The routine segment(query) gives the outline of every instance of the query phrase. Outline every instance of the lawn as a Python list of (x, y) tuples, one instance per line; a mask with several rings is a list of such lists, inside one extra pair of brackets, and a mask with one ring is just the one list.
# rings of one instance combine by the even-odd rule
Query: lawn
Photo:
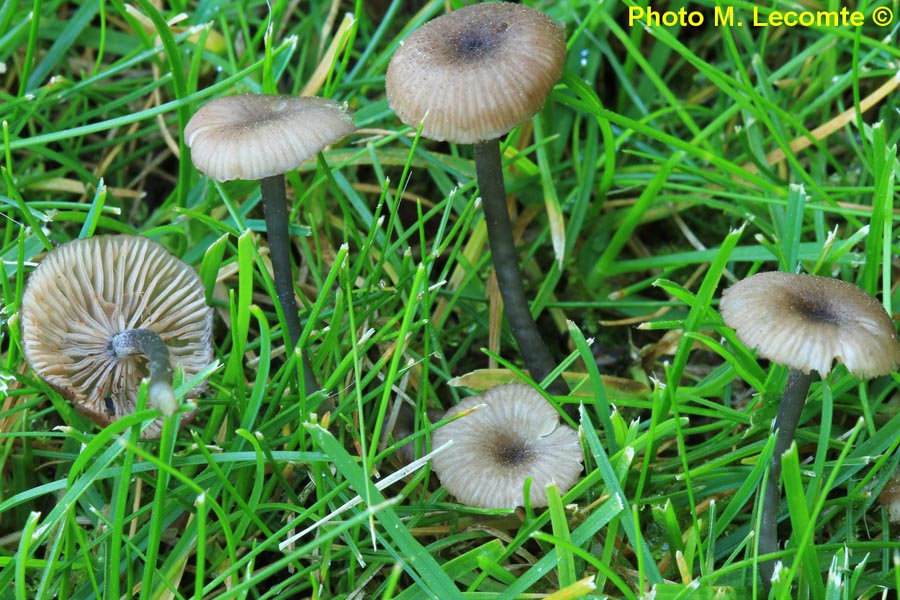
[[(757, 531), (774, 440), (771, 427), (789, 371), (745, 346), (717, 312), (723, 289), (758, 271), (802, 272), (850, 281), (879, 300), (889, 315), (900, 298), (898, 179), (900, 55), (896, 1), (822, 6), (708, 0), (652, 7), (612, 0), (526, 1), (564, 26), (568, 52), (562, 76), (541, 111), (500, 140), (509, 206), (530, 309), (570, 392), (546, 395), (579, 436), (585, 470), (570, 491), (547, 490), (548, 507), (484, 509), (465, 506), (443, 488), (426, 460), (403, 469), (411, 448), (421, 456), (444, 409), (497, 384), (517, 381), (534, 385), (503, 313), (470, 145), (430, 141), (399, 120), (385, 100), (385, 71), (400, 42), (421, 25), (467, 1), (288, 1), (14, 0), (0, 4), (0, 244), (4, 273), (0, 295), (0, 599), (179, 598), (765, 598)], [(178, 401), (198, 408), (193, 421), (166, 418), (159, 440), (142, 439), (139, 430), (159, 417), (140, 388), (137, 412), (106, 427), (95, 426), (31, 369), (23, 357), (21, 303), (28, 278), (48, 250), (67, 241), (104, 234), (136, 234), (152, 239), (196, 270), (213, 313), (213, 364), (195, 375), (174, 374)], [(897, 373), (863, 382), (838, 363), (826, 378), (814, 377), (794, 445), (785, 455), (774, 598), (896, 598), (900, 582), (900, 537), (879, 497), (900, 463), (900, 378)], [(182, 134), (191, 116), (209, 100), (238, 93), (316, 95), (344, 102), (359, 130), (286, 175), (294, 282), (303, 332), (295, 349), (276, 293), (259, 184), (255, 181), (216, 182), (195, 169)], [(320, 386), (306, 394), (305, 352)], [(411, 422), (394, 427), (408, 408)]]

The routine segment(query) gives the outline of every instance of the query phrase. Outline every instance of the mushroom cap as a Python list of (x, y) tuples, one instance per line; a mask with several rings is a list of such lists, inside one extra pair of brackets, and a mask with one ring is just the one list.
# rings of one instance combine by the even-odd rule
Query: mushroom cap
[(900, 365), (900, 346), (892, 320), (877, 300), (856, 286), (833, 278), (777, 272), (764, 272), (747, 278), (725, 290), (720, 303), (720, 312), (726, 324), (734, 329), (739, 339), (746, 345), (757, 350), (760, 356), (803, 372), (818, 371), (822, 377), (829, 373), (835, 360), (844, 363), (850, 373), (867, 379), (887, 374)]
[[(151, 239), (134, 235), (102, 235), (66, 243), (48, 253), (28, 279), (19, 309), (24, 354), (35, 373), (71, 400), (77, 410), (100, 424), (107, 424), (134, 412), (140, 383), (147, 374), (146, 358), (138, 355), (117, 359), (111, 348), (111, 337), (125, 330), (143, 328), (156, 332), (168, 346), (173, 366), (182, 368), (186, 377), (191, 377), (212, 362), (212, 309), (207, 306), (202, 282), (194, 270)], [(158, 421), (143, 431), (144, 438), (158, 436), (162, 424)], [(195, 394), (203, 390), (194, 387)]]
[(405, 124), (416, 127), (424, 120), (422, 135), (430, 139), (460, 143), (473, 143), (500, 137), (538, 112), (561, 74), (566, 55), (566, 43), (563, 28), (550, 17), (535, 9), (513, 3), (496, 2), (468, 6), (431, 20), (412, 33), (399, 47), (390, 61), (385, 80), (388, 104)]
[(200, 108), (187, 123), (184, 132), (185, 144), (190, 147), (192, 160), (197, 169), (217, 181), (227, 181), (235, 179), (256, 180), (284, 173), (295, 168), (327, 147), (356, 130), (351, 117), (342, 104), (325, 98), (248, 94), (217, 98)]
[(433, 457), (432, 467), (445, 489), (466, 505), (488, 508), (513, 508), (524, 504), (523, 490), (526, 478), (531, 477), (530, 498), (534, 506), (547, 506), (546, 486), (554, 481), (564, 494), (578, 478), (582, 470), (582, 452), (576, 430), (560, 423), (557, 411), (533, 388), (520, 384), (507, 384), (494, 387), (480, 395), (467, 398), (446, 412), (445, 419), (481, 404), (486, 405), (436, 430), (432, 437), (432, 446), (436, 448), (453, 439), (453, 445)]

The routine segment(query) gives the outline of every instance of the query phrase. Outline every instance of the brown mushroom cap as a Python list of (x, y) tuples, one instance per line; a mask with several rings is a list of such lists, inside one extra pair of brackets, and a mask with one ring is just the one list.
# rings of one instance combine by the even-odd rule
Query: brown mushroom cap
[(835, 360), (844, 363), (850, 373), (866, 378), (888, 374), (900, 366), (900, 347), (892, 320), (877, 300), (854, 285), (833, 278), (777, 272), (764, 272), (747, 278), (725, 290), (720, 303), (720, 311), (725, 323), (735, 330), (739, 339), (749, 347), (757, 349), (760, 356), (803, 372), (818, 371), (823, 377), (829, 373)]
[(389, 105), (405, 124), (416, 127), (423, 121), (422, 135), (431, 139), (463, 143), (472, 143), (500, 137), (535, 114), (542, 106), (561, 74), (566, 54), (564, 30), (551, 18), (537, 10), (517, 4), (496, 2), (468, 6), (434, 19), (413, 32), (400, 46), (391, 59), (386, 76), (386, 91)]
[[(149, 239), (133, 235), (104, 235), (69, 242), (49, 252), (28, 279), (19, 310), (24, 354), (35, 373), (72, 401), (76, 409), (100, 424), (108, 424), (134, 411), (140, 382), (147, 374), (146, 357), (136, 355), (118, 358), (112, 347), (112, 338), (125, 330), (146, 329), (158, 334), (168, 347), (172, 366), (181, 366), (187, 379), (206, 367), (214, 360), (211, 341), (212, 311), (206, 304), (204, 289), (199, 277), (192, 268)], [(144, 438), (159, 435), (160, 425), (159, 421), (144, 430)]]
[(355, 131), (352, 119), (341, 103), (324, 98), (245, 94), (215, 99), (201, 107), (189, 121), (184, 130), (185, 144), (191, 148), (191, 157), (198, 170), (218, 181), (227, 181), (235, 179), (256, 180), (280, 174), (294, 169), (326, 147)]
[(577, 432), (559, 422), (559, 414), (539, 393), (527, 385), (508, 384), (495, 387), (478, 396), (467, 398), (446, 412), (445, 418), (482, 404), (486, 405), (436, 430), (432, 438), (432, 446), (436, 448), (452, 439), (454, 444), (432, 458), (432, 466), (443, 486), (463, 504), (487, 508), (513, 508), (524, 504), (523, 490), (526, 478), (531, 477), (530, 497), (533, 506), (547, 506), (546, 486), (554, 481), (561, 493), (565, 493), (578, 478), (582, 470), (582, 454)]

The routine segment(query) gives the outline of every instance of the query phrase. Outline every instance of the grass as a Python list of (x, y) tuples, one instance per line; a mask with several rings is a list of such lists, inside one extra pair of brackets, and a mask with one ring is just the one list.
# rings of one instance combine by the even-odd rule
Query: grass
[[(795, 8), (787, 3), (729, 2), (745, 26), (714, 27), (712, 1), (684, 5), (707, 16), (703, 27), (629, 24), (628, 2), (533, 2), (566, 26), (569, 54), (565, 74), (539, 117), (510, 133), (503, 148), (528, 292), (543, 332), (552, 341), (574, 393), (554, 400), (579, 406), (585, 469), (581, 481), (547, 507), (491, 512), (459, 506), (425, 466), (379, 491), (374, 484), (398, 469), (397, 449), (408, 440), (390, 436), (395, 402), (416, 406), (415, 443), (428, 443), (426, 408), (445, 408), (480, 389), (521, 376), (521, 359), (500, 316), (469, 149), (416, 140), (387, 107), (383, 86), (388, 60), (407, 32), (446, 9), (443, 2), (270, 2), (169, 2), (162, 13), (151, 3), (41, 1), (0, 4), (0, 117), (2, 121), (0, 375), (0, 598), (507, 598), (511, 597), (762, 598), (753, 532), (773, 441), (769, 434), (787, 369), (758, 360), (722, 323), (715, 308), (723, 288), (756, 270), (801, 270), (851, 281), (895, 307), (898, 240), (898, 20), (878, 28), (869, 15), (896, 3), (866, 3), (864, 27), (753, 27), (750, 15)], [(156, 413), (147, 409), (102, 430), (92, 426), (29, 369), (22, 357), (17, 310), (26, 278), (44, 251), (73, 238), (122, 231), (149, 236), (198, 269), (216, 313), (215, 357), (197, 420), (180, 431), (169, 421), (159, 442), (140, 441), (136, 427)], [(900, 542), (877, 498), (900, 462), (897, 374), (862, 383), (841, 368), (813, 384), (794, 449), (785, 456), (781, 535), (787, 546), (772, 598), (895, 598), (900, 580)], [(207, 100), (232, 92), (321, 94), (349, 103), (361, 132), (288, 175), (304, 337), (326, 392), (300, 398), (301, 365), (283, 346), (256, 182), (212, 183), (193, 168), (179, 133), (192, 113)], [(360, 495), (363, 501), (281, 550), (279, 543)]]

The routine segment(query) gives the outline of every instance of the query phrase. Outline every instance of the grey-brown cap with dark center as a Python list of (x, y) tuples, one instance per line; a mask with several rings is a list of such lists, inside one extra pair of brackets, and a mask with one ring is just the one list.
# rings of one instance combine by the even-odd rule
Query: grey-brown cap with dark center
[(432, 438), (432, 447), (437, 448), (452, 439), (454, 444), (432, 458), (432, 467), (446, 490), (466, 505), (487, 508), (513, 508), (524, 504), (524, 482), (531, 477), (530, 497), (533, 506), (547, 506), (545, 487), (555, 481), (561, 493), (565, 493), (577, 480), (582, 470), (582, 454), (577, 432), (559, 421), (559, 414), (540, 394), (527, 385), (508, 384), (495, 387), (480, 395), (467, 398), (446, 412), (445, 419), (482, 404), (486, 405), (436, 430)]
[(184, 141), (191, 150), (191, 157), (198, 170), (218, 181), (227, 181), (235, 179), (256, 180), (291, 171), (326, 147), (356, 130), (351, 117), (342, 104), (326, 98), (246, 94), (215, 99), (199, 109), (189, 121), (184, 130)]
[(540, 11), (517, 4), (498, 2), (468, 6), (432, 20), (415, 31), (403, 42), (391, 59), (386, 76), (386, 89), (389, 105), (405, 124), (416, 127), (424, 120), (422, 135), (431, 139), (463, 143), (473, 143), (502, 136), (539, 111), (561, 74), (566, 54), (565, 36), (561, 26)]
[[(35, 373), (71, 400), (76, 409), (100, 424), (107, 424), (134, 412), (140, 382), (148, 373), (147, 358), (133, 354), (129, 342), (117, 343), (124, 331), (147, 331), (157, 334), (167, 346), (172, 366), (182, 368), (187, 379), (212, 363), (212, 310), (206, 305), (204, 289), (199, 277), (191, 267), (151, 240), (136, 235), (103, 235), (66, 243), (48, 253), (28, 279), (19, 310), (24, 354)], [(157, 421), (143, 431), (144, 438), (159, 435), (161, 422)], [(202, 386), (191, 391), (195, 394), (202, 391)]]
[(823, 377), (829, 373), (835, 360), (844, 363), (850, 373), (866, 378), (888, 374), (900, 366), (900, 345), (892, 320), (877, 300), (854, 285), (835, 279), (825, 277), (777, 272), (764, 272), (746, 278), (724, 291), (719, 308), (725, 323), (735, 330), (739, 339), (748, 347), (757, 349), (760, 356), (803, 372), (818, 371)]

